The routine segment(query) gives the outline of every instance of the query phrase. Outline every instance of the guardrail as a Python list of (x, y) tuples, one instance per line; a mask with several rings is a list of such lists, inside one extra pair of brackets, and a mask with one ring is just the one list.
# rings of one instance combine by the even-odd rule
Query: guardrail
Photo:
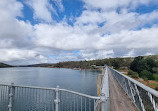
[(101, 96), (104, 96), (105, 97), (104, 100), (105, 98), (104, 102), (101, 103), (101, 110), (104, 111), (110, 111), (110, 104), (109, 91), (109, 76), (108, 72), (109, 70), (108, 66), (105, 65), (105, 73), (102, 80), (101, 91)]
[(64, 89), (60, 89), (58, 85), (56, 88), (32, 87), (34, 86), (23, 86), (11, 84), (11, 85), (0, 84), (0, 111), (44, 111), (100, 111), (98, 107), (98, 103), (99, 105), (102, 101), (102, 97), (100, 97), (92, 96), (80, 93), (77, 92)]
[(55, 88), (36, 87), (32, 86), (25, 86), (10, 84), (12, 85), (0, 84), (0, 111), (109, 111), (109, 93), (108, 74), (108, 67), (106, 67), (105, 75), (104, 75), (102, 84), (101, 88), (101, 92), (100, 96), (92, 96), (77, 92), (59, 88), (59, 86), (58, 86)]
[(109, 68), (112, 73), (112, 74), (121, 86), (123, 89), (127, 94), (133, 102), (137, 108), (138, 110), (143, 111), (158, 111), (158, 92), (155, 90), (131, 78), (119, 72), (118, 71), (111, 68)]

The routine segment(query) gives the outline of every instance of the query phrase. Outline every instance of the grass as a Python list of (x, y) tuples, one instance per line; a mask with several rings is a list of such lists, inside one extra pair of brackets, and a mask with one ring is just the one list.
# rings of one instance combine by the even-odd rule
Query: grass
[(155, 88), (158, 87), (158, 84), (154, 83), (149, 83), (148, 85)]
[(158, 74), (153, 74), (154, 80), (157, 81), (158, 81)]

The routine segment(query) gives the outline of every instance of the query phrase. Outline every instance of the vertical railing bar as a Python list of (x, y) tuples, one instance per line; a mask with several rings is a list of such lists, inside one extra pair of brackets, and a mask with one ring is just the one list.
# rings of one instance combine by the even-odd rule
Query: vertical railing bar
[[(3, 91), (4, 93), (3, 87), (2, 85), (2, 109), (4, 109), (4, 102), (3, 102), (4, 100), (3, 97), (4, 99), (3, 95), (4, 97)], [(8, 97), (8, 99), (9, 99), (9, 98)]]
[(89, 100), (89, 111), (91, 111), (90, 102), (90, 97)]
[[(20, 101), (22, 99), (23, 100), (23, 88), (20, 88), (19, 87), (19, 91), (21, 89), (21, 96), (19, 97), (21, 97)], [(21, 101), (20, 104), (20, 108), (22, 111), (22, 103), (23, 101)]]
[[(72, 111), (72, 106), (71, 108), (72, 105), (72, 98), (70, 98), (71, 97), (69, 92), (69, 102), (70, 101), (71, 102), (70, 105), (70, 111)], [(71, 99), (71, 100), (70, 100), (70, 99)]]
[(32, 99), (32, 110), (33, 110), (35, 106), (34, 107), (35, 101), (34, 97), (35, 98), (34, 96), (35, 94), (34, 93), (34, 89), (32, 89), (33, 96), (32, 97), (33, 101)]
[[(68, 102), (70, 101), (67, 101), (67, 107), (68, 111), (69, 111), (69, 106), (70, 106)], [(69, 100), (69, 93), (67, 93), (67, 100)]]
[[(45, 110), (43, 111), (47, 111), (47, 101), (48, 99), (47, 94), (47, 90), (45, 90), (45, 96), (46, 94), (45, 103)], [(49, 110), (49, 109), (48, 108), (48, 110)]]
[(2, 108), (2, 102), (3, 104), (2, 99), (2, 86), (0, 86), (1, 88), (1, 101), (0, 99), (1, 105), (0, 103), (1, 107), (0, 108)]
[(57, 86), (55, 92), (56, 90), (56, 99), (54, 100), (55, 104), (55, 111), (59, 111), (59, 101), (60, 103), (59, 94), (59, 86)]
[(93, 105), (94, 111), (96, 111), (95, 106), (95, 99), (93, 100), (94, 106)]
[(26, 95), (27, 93), (26, 102), (27, 102), (26, 105), (27, 110), (29, 110), (29, 101), (28, 103), (29, 99), (29, 95), (28, 91), (29, 93), (29, 88), (26, 88)]
[(2, 93), (3, 89), (1, 85), (1, 101), (0, 99), (1, 104), (0, 104), (2, 109), (3, 105), (2, 102), (3, 104), (2, 97)]
[(85, 99), (85, 111), (86, 111), (86, 97)]
[[(4, 86), (4, 110), (8, 110), (6, 109), (7, 107), (5, 105), (6, 100), (7, 98), (8, 100), (8, 96), (6, 99), (6, 93), (7, 93), (6, 86)], [(9, 88), (8, 86), (8, 90), (9, 92)], [(9, 93), (8, 94), (9, 96)], [(9, 103), (9, 100), (8, 101)]]
[(0, 86), (1, 92), (0, 90), (1, 94), (1, 95), (0, 99), (1, 97), (0, 103), (1, 101), (0, 108), (2, 108), (2, 102), (3, 104), (2, 99), (2, 86)]
[(79, 108), (78, 103), (79, 103), (78, 100), (78, 96), (76, 96), (77, 98), (77, 111), (78, 111)]
[[(19, 104), (19, 92), (18, 92), (18, 88), (17, 87), (15, 87), (16, 90), (15, 90), (15, 95), (17, 95), (17, 97), (16, 100), (15, 99), (16, 102), (15, 105), (16, 106), (15, 109), (17, 109), (17, 111), (19, 111), (19, 108), (20, 108), (20, 104), (19, 107), (17, 107), (17, 104)], [(16, 104), (16, 103), (18, 103)], [(16, 101), (17, 100), (17, 101)]]
[(29, 87), (28, 91), (28, 95), (29, 95), (28, 99), (29, 105), (29, 110), (31, 110), (31, 98), (30, 100), (31, 96), (30, 90), (31, 90)]
[(33, 98), (32, 94), (32, 90), (31, 88), (29, 94), (30, 94), (29, 98), (30, 96), (30, 103), (31, 101), (30, 106), (31, 104), (30, 109), (31, 111), (33, 108), (33, 102), (32, 98)]
[[(5, 107), (5, 86), (3, 86), (3, 110), (7, 109)], [(8, 102), (9, 100), (9, 94), (8, 96)]]
[[(13, 111), (13, 102), (14, 90), (14, 86), (13, 85), (15, 84), (11, 83), (11, 85), (10, 85), (8, 90), (9, 92), (9, 103), (8, 107), (9, 111)], [(6, 101), (6, 98), (5, 99)]]
[(81, 111), (82, 111), (82, 95), (81, 97)]
[(15, 106), (20, 103), (18, 103), (18, 97), (19, 99), (18, 94), (18, 90), (15, 86), (15, 94), (14, 92), (16, 100), (15, 98), (14, 100), (14, 110), (18, 111), (19, 110), (18, 107)]
[[(7, 98), (6, 97), (6, 92), (7, 94), (6, 86), (4, 86), (4, 110), (8, 110), (6, 109), (7, 107), (5, 105), (6, 99), (9, 99)], [(8, 86), (8, 90), (9, 92), (9, 88)], [(9, 93), (8, 94), (9, 96)], [(8, 101), (9, 103), (9, 100)]]
[(39, 103), (39, 110), (41, 110), (41, 90), (38, 91), (39, 95), (39, 101), (38, 99)]
[(74, 96), (74, 111), (75, 111), (75, 94)]
[(49, 89), (48, 93), (49, 97), (48, 95), (50, 103), (49, 106), (51, 111), (53, 111), (51, 110), (55, 111), (55, 107), (52, 107), (52, 104), (55, 102), (51, 100), (53, 99), (50, 99), (51, 95), (51, 91)]
[[(70, 111), (72, 111), (72, 105), (73, 101), (72, 103), (72, 98), (69, 97), (69, 101), (71, 98), (71, 102), (70, 105), (71, 103), (70, 107)], [(71, 97), (72, 97), (72, 96), (71, 95)]]
[[(65, 103), (65, 111), (67, 111), (67, 101)], [(65, 94), (65, 100), (67, 100), (67, 98), (66, 91)]]
[(63, 101), (62, 90), (60, 93), (60, 111), (63, 111)]
[(35, 97), (36, 97), (35, 102), (35, 110), (39, 110), (37, 108), (38, 104), (38, 100), (37, 96), (38, 98), (37, 90), (35, 90), (35, 94), (36, 92)]
[(24, 88), (24, 109), (26, 109), (26, 88)]

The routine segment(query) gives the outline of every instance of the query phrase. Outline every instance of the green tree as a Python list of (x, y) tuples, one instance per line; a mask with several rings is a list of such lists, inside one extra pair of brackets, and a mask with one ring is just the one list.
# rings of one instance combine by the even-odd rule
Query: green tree
[(117, 61), (115, 60), (112, 61), (112, 66), (116, 69), (120, 68), (119, 67), (119, 65)]
[(131, 71), (132, 70), (139, 73), (143, 70), (147, 68), (145, 68), (146, 66), (144, 60), (143, 62), (143, 57), (142, 56), (138, 56), (138, 58), (137, 56), (131, 64), (130, 67)]
[(139, 77), (137, 72), (135, 72), (131, 70), (129, 70), (128, 72), (128, 76), (129, 75), (134, 78), (138, 78)]
[(139, 56), (140, 57), (136, 57), (132, 63), (131, 62), (130, 69), (136, 72), (141, 73), (141, 71), (146, 70), (152, 72), (150, 73), (154, 73), (153, 68), (154, 67), (156, 66), (156, 62), (152, 59), (149, 58), (145, 59), (143, 57)]
[(153, 75), (150, 71), (145, 70), (141, 71), (141, 72), (139, 76), (143, 78), (147, 78), (149, 80), (153, 80), (154, 79)]

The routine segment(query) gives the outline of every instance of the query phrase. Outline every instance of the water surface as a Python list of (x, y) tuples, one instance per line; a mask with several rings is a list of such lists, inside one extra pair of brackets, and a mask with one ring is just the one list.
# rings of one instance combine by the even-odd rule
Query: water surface
[(101, 72), (96, 71), (84, 70), (76, 70), (60, 68), (39, 68), (31, 67), (33, 68), (27, 67), (23, 67), (19, 68), (0, 68), (0, 83), (2, 83), (9, 84), (13, 82), (14, 84), (19, 85), (37, 86), (46, 87), (55, 87), (59, 84), (60, 88), (70, 89), (71, 90), (80, 92), (91, 95), (97, 95), (97, 74)]

